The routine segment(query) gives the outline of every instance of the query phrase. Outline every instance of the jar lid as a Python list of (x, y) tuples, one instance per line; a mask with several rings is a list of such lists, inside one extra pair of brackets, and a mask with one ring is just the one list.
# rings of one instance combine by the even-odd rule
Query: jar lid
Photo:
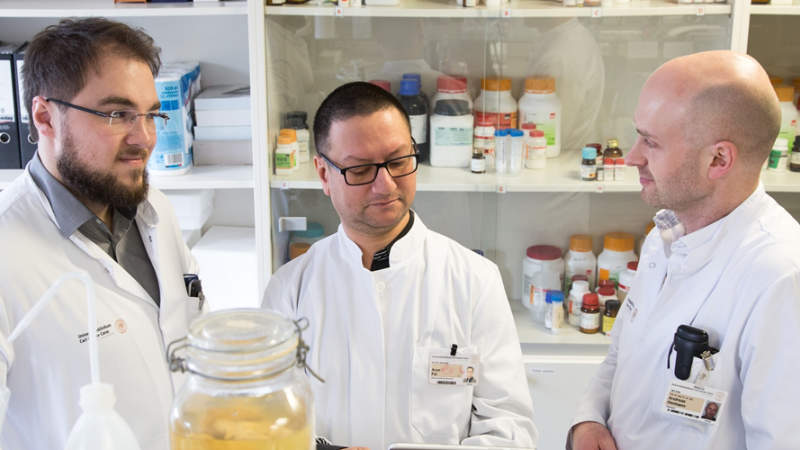
[(483, 78), (481, 81), (481, 86), (482, 90), (491, 91), (511, 91), (511, 78)]
[(405, 75), (401, 82), (400, 89), (398, 93), (399, 95), (408, 96), (418, 95), (420, 91), (420, 81), (416, 79), (412, 78), (405, 78)]
[(434, 110), (434, 114), (448, 116), (460, 116), (471, 115), (470, 111), (469, 104), (466, 100), (450, 99), (438, 100), (435, 105)]
[(535, 130), (536, 128), (536, 124), (534, 123), (528, 122), (522, 124), (521, 127), (522, 130)]
[(524, 136), (524, 132), (522, 130), (516, 129), (511, 129), (510, 128), (509, 133), (512, 137), (522, 137)]
[(591, 147), (584, 147), (582, 150), (582, 155), (583, 159), (596, 159), (597, 155), (597, 151), (595, 148)]
[(600, 295), (606, 296), (610, 296), (615, 295), (615, 291), (613, 287), (609, 286), (601, 286), (600, 288), (599, 286), (597, 293)]
[(296, 141), (291, 136), (285, 135), (279, 135), (277, 140), (277, 144), (280, 145), (289, 145)]
[(528, 258), (539, 260), (555, 260), (561, 258), (562, 253), (560, 248), (555, 246), (547, 245), (537, 245), (528, 247), (526, 253)]
[(604, 240), (604, 248), (609, 250), (623, 252), (633, 250), (634, 246), (634, 237), (632, 234), (623, 232), (613, 232), (605, 235)]
[(295, 129), (291, 128), (282, 128), (281, 130), (280, 128), (279, 136), (287, 136), (295, 140), (297, 139), (297, 133)]
[(304, 111), (291, 111), (286, 113), (285, 128), (300, 129), (307, 129), (308, 127), (306, 123), (307, 117), (307, 113)]
[(437, 89), (439, 92), (450, 93), (462, 93), (466, 92), (467, 85), (466, 81), (466, 77), (443, 75), (437, 78)]
[(627, 269), (635, 271), (639, 270), (638, 269), (638, 261), (631, 261), (627, 263)]
[(595, 293), (587, 293), (583, 295), (582, 302), (583, 306), (590, 307), (595, 307), (595, 308), (599, 306), (599, 298), (597, 294)]
[(546, 293), (546, 303), (561, 302), (563, 302), (564, 296), (562, 291), (558, 290), (547, 290)]
[(539, 138), (540, 137), (544, 137), (544, 132), (541, 130), (537, 130), (530, 131), (529, 134), (531, 137)]
[(509, 130), (507, 129), (496, 129), (494, 133), (495, 136), (497, 137), (501, 137), (509, 135)]
[(555, 79), (552, 77), (530, 77), (525, 79), (525, 93), (536, 93), (540, 94), (553, 93), (555, 90)]
[(570, 236), (570, 241), (569, 248), (574, 251), (581, 252), (587, 252), (592, 251), (592, 238), (590, 235), (582, 234), (578, 234)]
[(775, 91), (778, 97), (780, 102), (789, 102), (793, 101), (794, 93), (794, 86), (786, 86), (780, 85), (782, 86), (775, 86)]
[(316, 222), (308, 222), (307, 225), (306, 230), (300, 231), (291, 231), (292, 236), (300, 238), (317, 238), (323, 236), (324, 232), (323, 226)]
[(217, 311), (205, 314), (192, 321), (188, 329), (186, 366), (190, 372), (214, 378), (242, 380), (259, 378), (282, 372), (294, 366), (297, 362), (297, 349), (299, 341), (299, 328), (294, 322), (276, 312), (259, 308), (241, 308)]
[(369, 83), (378, 86), (382, 88), (387, 92), (391, 92), (391, 85), (390, 81), (386, 80), (380, 80), (376, 79), (374, 80), (370, 80)]
[(617, 300), (611, 300), (611, 299), (606, 301), (605, 306), (607, 316), (608, 315), (612, 314), (618, 311), (620, 307), (620, 302)]
[(614, 138), (611, 138), (607, 140), (608, 146), (610, 148), (618, 148), (619, 144), (618, 145), (618, 140)]

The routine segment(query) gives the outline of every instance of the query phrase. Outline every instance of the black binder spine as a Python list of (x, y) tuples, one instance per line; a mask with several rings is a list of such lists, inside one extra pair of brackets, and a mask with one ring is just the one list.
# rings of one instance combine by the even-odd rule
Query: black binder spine
[(24, 85), (22, 75), (22, 69), (24, 61), (24, 54), (27, 43), (25, 43), (14, 52), (14, 63), (16, 71), (17, 101), (18, 120), (19, 126), (19, 141), (21, 165), (23, 167), (32, 159), (37, 147), (30, 134), (30, 128), (31, 124), (29, 116), (23, 100), (24, 90)]
[(13, 55), (16, 45), (0, 45), (0, 169), (17, 169), (21, 168), (18, 122), (16, 87), (16, 71), (14, 67)]

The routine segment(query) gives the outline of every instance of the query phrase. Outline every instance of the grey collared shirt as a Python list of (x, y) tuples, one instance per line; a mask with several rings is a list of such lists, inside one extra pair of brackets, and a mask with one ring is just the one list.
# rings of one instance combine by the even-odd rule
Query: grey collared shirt
[(85, 236), (98, 246), (125, 269), (140, 284), (156, 303), (160, 306), (160, 296), (158, 280), (155, 271), (147, 253), (135, 220), (136, 208), (112, 210), (113, 232), (66, 188), (47, 171), (36, 154), (30, 163), (29, 169), (34, 182), (43, 192), (52, 207), (60, 234), (66, 239), (77, 231)]

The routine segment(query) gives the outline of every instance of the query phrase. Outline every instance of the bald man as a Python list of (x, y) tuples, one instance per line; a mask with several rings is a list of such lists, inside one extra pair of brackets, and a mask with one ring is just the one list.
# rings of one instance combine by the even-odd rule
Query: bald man
[[(639, 170), (642, 200), (661, 209), (654, 219), (657, 225), (644, 242), (637, 276), (616, 320), (608, 355), (584, 394), (566, 445), (576, 450), (617, 449), (800, 449), (800, 421), (796, 412), (800, 391), (800, 283), (800, 225), (765, 192), (758, 175), (780, 128), (779, 103), (764, 69), (751, 57), (722, 51), (695, 54), (670, 60), (649, 77), (641, 93), (634, 120), (639, 136), (626, 161)], [(703, 406), (711, 401), (719, 405), (715, 421), (703, 417)]]

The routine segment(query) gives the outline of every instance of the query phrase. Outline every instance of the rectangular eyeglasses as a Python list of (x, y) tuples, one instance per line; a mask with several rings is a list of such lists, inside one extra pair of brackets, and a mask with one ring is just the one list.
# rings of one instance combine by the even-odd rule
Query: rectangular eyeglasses
[(107, 113), (77, 105), (59, 99), (51, 98), (45, 98), (46, 101), (56, 103), (61, 105), (108, 119), (107, 121), (108, 125), (113, 131), (121, 133), (129, 132), (134, 126), (140, 117), (144, 118), (146, 127), (151, 130), (155, 130), (158, 127), (162, 127), (166, 125), (169, 119), (168, 115), (157, 112), (140, 113), (135, 110), (117, 110)]
[(319, 154), (328, 164), (337, 169), (344, 177), (346, 184), (353, 186), (364, 185), (372, 183), (377, 177), (378, 172), (381, 167), (385, 168), (390, 176), (397, 178), (409, 175), (415, 172), (418, 167), (418, 158), (419, 154), (415, 142), (412, 137), (412, 146), (414, 153), (409, 155), (393, 158), (380, 163), (363, 164), (341, 168), (332, 161), (324, 154), (320, 152)]

